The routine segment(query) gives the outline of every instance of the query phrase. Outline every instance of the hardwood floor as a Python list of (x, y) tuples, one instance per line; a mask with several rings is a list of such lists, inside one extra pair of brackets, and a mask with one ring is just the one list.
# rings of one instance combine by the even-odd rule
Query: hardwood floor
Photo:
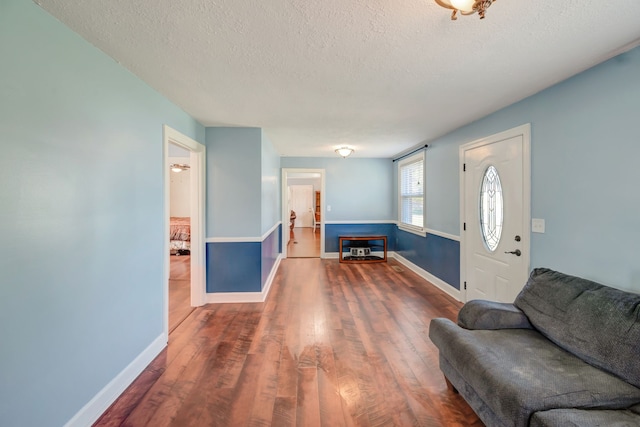
[(190, 278), (190, 255), (175, 256), (170, 256), (169, 294), (169, 332), (173, 331), (194, 309), (191, 305), (190, 297), (191, 293), (190, 288), (191, 283)]
[(287, 248), (287, 258), (320, 258), (320, 232), (319, 228), (299, 227), (290, 230), (290, 236)]
[(304, 259), (285, 259), (281, 263), (266, 302), (250, 304), (215, 304), (198, 308), (174, 330), (168, 346), (97, 422), (96, 426), (403, 426), (482, 426), (481, 422), (461, 397), (448, 389), (438, 366), (438, 352), (428, 338), (429, 321), (435, 317), (455, 318), (460, 304), (395, 261), (369, 265), (341, 264), (336, 260)]

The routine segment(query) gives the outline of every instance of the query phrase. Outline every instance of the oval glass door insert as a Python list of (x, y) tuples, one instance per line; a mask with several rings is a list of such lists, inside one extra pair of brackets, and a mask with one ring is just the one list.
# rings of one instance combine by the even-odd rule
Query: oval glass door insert
[(485, 171), (480, 191), (480, 219), (481, 231), (484, 243), (486, 247), (489, 251), (494, 252), (498, 246), (502, 232), (503, 218), (503, 196), (501, 183), (497, 169), (493, 166), (489, 166)]

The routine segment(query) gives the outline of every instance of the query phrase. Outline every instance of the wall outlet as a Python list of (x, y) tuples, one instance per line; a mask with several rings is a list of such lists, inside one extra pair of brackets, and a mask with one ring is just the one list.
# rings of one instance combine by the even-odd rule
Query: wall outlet
[(543, 219), (533, 218), (532, 221), (532, 226), (531, 231), (534, 233), (545, 233), (545, 220)]

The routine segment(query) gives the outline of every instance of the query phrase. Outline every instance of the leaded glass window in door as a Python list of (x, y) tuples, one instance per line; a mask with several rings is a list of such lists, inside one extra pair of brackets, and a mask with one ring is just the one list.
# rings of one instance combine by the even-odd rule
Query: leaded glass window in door
[(486, 170), (484, 174), (480, 191), (480, 227), (484, 243), (487, 249), (492, 252), (496, 250), (500, 241), (503, 223), (503, 195), (501, 181), (497, 169), (493, 166), (489, 166)]

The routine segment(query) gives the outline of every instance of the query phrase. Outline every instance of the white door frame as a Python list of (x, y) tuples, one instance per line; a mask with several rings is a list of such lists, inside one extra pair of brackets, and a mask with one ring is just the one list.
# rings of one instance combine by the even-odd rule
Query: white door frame
[(467, 302), (467, 291), (464, 284), (467, 280), (466, 275), (466, 234), (464, 229), (465, 213), (465, 174), (463, 168), (465, 151), (473, 149), (507, 139), (522, 135), (523, 139), (523, 224), (524, 232), (522, 246), (524, 250), (522, 254), (523, 258), (523, 262), (529, 272), (530, 270), (530, 247), (531, 203), (531, 174), (530, 170), (531, 162), (531, 125), (528, 123), (499, 133), (464, 144), (459, 147), (459, 153), (460, 215), (460, 294), (463, 302)]
[(202, 144), (175, 130), (163, 124), (163, 145), (164, 235), (163, 277), (164, 297), (164, 327), (165, 335), (168, 340), (169, 324), (169, 289), (170, 255), (169, 243), (170, 239), (170, 171), (168, 161), (169, 142), (190, 152), (190, 204), (191, 218), (190, 222), (191, 232), (190, 262), (191, 284), (191, 306), (200, 306), (205, 303), (206, 285), (205, 274), (206, 270), (205, 259), (205, 197), (206, 175), (206, 147)]
[(282, 231), (281, 235), (282, 249), (282, 258), (287, 258), (287, 243), (289, 239), (289, 235), (290, 215), (288, 207), (288, 174), (297, 173), (319, 173), (321, 182), (320, 205), (321, 216), (320, 227), (320, 258), (326, 258), (325, 247), (325, 201), (326, 197), (325, 182), (325, 169), (282, 168), (281, 189), (282, 213)]

